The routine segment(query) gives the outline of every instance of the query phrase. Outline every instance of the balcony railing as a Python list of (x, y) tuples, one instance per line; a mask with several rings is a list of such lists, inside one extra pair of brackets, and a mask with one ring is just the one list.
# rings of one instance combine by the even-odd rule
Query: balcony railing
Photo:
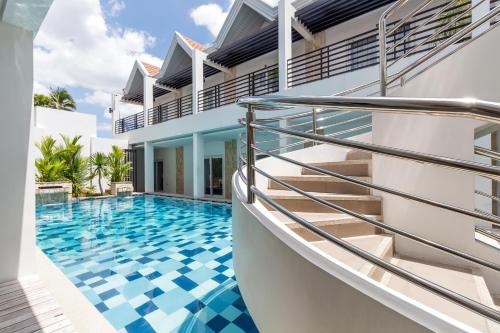
[(152, 125), (183, 117), (189, 115), (193, 114), (192, 105), (192, 95), (188, 95), (178, 99), (159, 105), (149, 110), (148, 115), (148, 124)]
[(265, 95), (277, 92), (279, 89), (279, 83), (278, 64), (276, 64), (245, 75), (203, 90), (198, 93), (198, 111), (205, 111), (226, 105), (235, 103), (240, 97)]
[[(379, 64), (379, 56), (378, 29), (373, 29), (352, 37), (311, 52), (289, 59), (287, 64), (289, 81), (288, 87), (296, 86), (332, 77), (356, 70)], [(412, 21), (408, 22), (400, 27), (388, 42), (388, 47), (395, 46), (387, 56), (388, 60), (395, 60), (417, 45), (422, 44), (414, 54), (428, 51), (434, 48), (439, 42), (452, 36), (460, 29), (470, 23), (471, 18), (470, 14), (461, 15), (470, 7), (470, 2), (462, 3), (455, 5), (449, 2), (445, 3), (422, 12)], [(445, 28), (436, 36), (431, 36), (441, 28)], [(455, 23), (446, 28), (449, 23), (456, 19)], [(404, 37), (412, 32), (410, 39)]]
[(114, 128), (115, 134), (118, 134), (144, 127), (144, 111), (141, 111), (141, 112), (125, 117), (115, 121)]

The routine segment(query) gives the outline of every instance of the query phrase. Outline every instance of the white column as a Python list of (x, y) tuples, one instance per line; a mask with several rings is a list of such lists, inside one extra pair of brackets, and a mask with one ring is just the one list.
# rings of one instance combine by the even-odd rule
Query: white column
[(154, 84), (157, 80), (153, 78), (148, 76), (145, 76), (143, 82), (144, 86), (143, 91), (143, 96), (144, 118), (144, 126), (148, 126), (148, 112), (154, 105), (154, 99), (153, 90)]
[(192, 53), (192, 102), (193, 114), (197, 114), (199, 110), (198, 109), (198, 92), (203, 90), (204, 79), (203, 70), (203, 62), (207, 56), (204, 53), (198, 50), (194, 49)]
[(295, 14), (295, 9), (291, 3), (291, 0), (280, 0), (278, 5), (279, 25), (279, 90), (282, 91), (288, 89), (288, 75), (287, 62), (292, 56), (292, 19)]
[(1, 113), (3, 118), (0, 124), (0, 150), (2, 154), (2, 162), (0, 168), (0, 209), (2, 216), (0, 224), (0, 281), (12, 280), (17, 278), (35, 273), (35, 177), (34, 156), (35, 150), (34, 143), (30, 138), (30, 131), (33, 131), (33, 36), (32, 32), (0, 21), (0, 89)]
[[(489, 13), (490, 9), (490, 1), (484, 1), (484, 2), (472, 10), (472, 22), (475, 22), (488, 13)], [(488, 29), (490, 25), (489, 22), (487, 22), (475, 30), (473, 32), (473, 37), (478, 35)], [(474, 6), (480, 2), (482, 1), (480, 0), (472, 0), (471, 2), (471, 6)]]
[(145, 187), (145, 192), (150, 193), (154, 192), (154, 149), (152, 141), (145, 141), (144, 144), (144, 169), (145, 183), (144, 181)]
[(111, 102), (112, 130), (112, 135), (115, 136), (115, 125), (116, 121), (120, 119), (120, 102), (122, 95), (114, 93), (112, 93), (111, 96)]
[(202, 133), (197, 132), (193, 134), (193, 198), (200, 198), (204, 196), (204, 143)]

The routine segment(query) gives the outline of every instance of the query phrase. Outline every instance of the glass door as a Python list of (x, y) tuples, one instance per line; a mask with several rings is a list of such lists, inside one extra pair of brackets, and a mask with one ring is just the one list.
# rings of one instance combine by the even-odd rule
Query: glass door
[(223, 196), (224, 181), (223, 172), (223, 157), (207, 157), (204, 161), (204, 173), (205, 195), (210, 196)]

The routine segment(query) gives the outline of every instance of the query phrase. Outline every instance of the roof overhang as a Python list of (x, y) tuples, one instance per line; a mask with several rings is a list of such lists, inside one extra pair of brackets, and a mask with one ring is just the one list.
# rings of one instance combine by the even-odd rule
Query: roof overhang
[(33, 32), (33, 37), (35, 37), (49, 9), (52, 4), (53, 0), (0, 0), (0, 21), (14, 25)]

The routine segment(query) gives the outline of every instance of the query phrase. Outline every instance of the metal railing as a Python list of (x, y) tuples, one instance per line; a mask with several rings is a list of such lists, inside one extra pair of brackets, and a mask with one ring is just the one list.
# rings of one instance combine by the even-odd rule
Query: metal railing
[[(498, 180), (500, 176), (500, 167), (468, 161), (394, 148), (318, 134), (313, 132), (268, 125), (277, 120), (293, 118), (297, 120), (297, 115), (281, 117), (256, 118), (256, 110), (271, 110), (295, 107), (312, 107), (313, 111), (303, 112), (298, 115), (301, 119), (309, 113), (312, 123), (317, 121), (319, 114), (330, 111), (356, 111), (372, 113), (408, 114), (470, 118), (500, 124), (500, 104), (470, 99), (451, 99), (364, 97), (357, 98), (343, 97), (325, 97), (321, 98), (303, 97), (263, 97), (243, 98), (237, 103), (241, 106), (247, 108), (246, 119), (240, 121), (246, 128), (246, 137), (241, 146), (245, 147), (246, 158), (241, 154), (238, 159), (238, 172), (240, 177), (246, 184), (247, 204), (254, 204), (257, 196), (262, 201), (310, 231), (375, 265), (408, 281), (496, 322), (500, 322), (500, 312), (488, 306), (439, 285), (376, 256), (322, 229), (279, 204), (256, 186), (256, 173), (316, 203), (349, 215), (381, 229), (390, 232), (461, 259), (500, 272), (500, 264), (433, 241), (346, 208), (334, 202), (323, 199), (314, 194), (303, 190), (283, 180), (273, 176), (256, 165), (257, 156), (270, 157), (313, 171), (318, 174), (337, 178), (353, 184), (438, 208), (500, 226), (500, 218), (490, 214), (467, 209), (375, 184), (356, 177), (348, 176), (260, 148), (256, 138), (256, 132), (269, 132), (293, 137), (318, 143), (331, 145), (422, 163), (458, 170)], [(246, 174), (242, 171), (245, 163)], [(311, 128), (318, 128), (317, 124)]]
[(279, 84), (278, 63), (253, 72), (205, 89), (198, 92), (198, 111), (205, 111), (226, 105), (235, 103), (240, 98), (247, 96), (252, 96), (267, 95), (279, 91)]
[(135, 114), (116, 120), (114, 126), (114, 134), (118, 134), (144, 127), (144, 111), (142, 111)]
[[(418, 24), (413, 24), (411, 20), (427, 10), (426, 9), (434, 3), (438, 4), (439, 0), (428, 0), (422, 1), (415, 7), (402, 19), (395, 24), (387, 24), (388, 19), (402, 9), (407, 10), (406, 6), (416, 4), (405, 0), (399, 0), (386, 10), (381, 17), (379, 23), (380, 84), (380, 96), (386, 96), (388, 86), (392, 83), (399, 81), (404, 84), (407, 75), (419, 68), (428, 61), (437, 57), (445, 51), (450, 51), (450, 47), (458, 43), (470, 40), (472, 33), (477, 29), (490, 22), (500, 14), (500, 7), (495, 7), (487, 14), (478, 19), (472, 19), (472, 12), (484, 3), (488, 4), (491, 0), (482, 0), (472, 5), (471, 1), (457, 0), (448, 1), (441, 5), (441, 9), (434, 13)], [(412, 41), (412, 45), (408, 48), (403, 48), (396, 57), (389, 56), (407, 41)], [(405, 65), (402, 61), (418, 54), (420, 56)], [(416, 38), (423, 30), (428, 32), (426, 36)], [(402, 32), (400, 31), (409, 25), (408, 31)], [(394, 73), (389, 73), (390, 67), (394, 68)], [(397, 35), (403, 36), (398, 40)]]
[[(295, 57), (288, 60), (289, 87), (295, 86), (324, 79), (349, 72), (379, 64), (379, 39), (378, 30), (375, 28), (360, 34), (324, 47)], [(387, 54), (387, 60), (396, 60), (418, 43), (422, 43), (422, 47), (416, 50), (414, 54), (425, 52), (433, 49), (438, 42), (449, 38), (459, 29), (466, 26), (469, 22), (471, 17), (470, 13), (464, 14), (468, 3), (455, 5), (452, 1), (430, 8), (422, 8), (421, 12), (415, 14), (412, 18), (401, 25), (396, 22), (388, 23), (388, 29), (395, 28), (393, 33), (387, 40), (387, 46), (391, 49)], [(446, 26), (449, 20), (457, 20), (453, 26)], [(434, 35), (437, 30), (441, 30), (440, 34)]]
[(153, 108), (148, 111), (148, 124), (152, 125), (183, 117), (188, 115), (192, 115), (193, 111), (192, 104), (192, 95), (187, 95), (169, 102), (159, 105)]

